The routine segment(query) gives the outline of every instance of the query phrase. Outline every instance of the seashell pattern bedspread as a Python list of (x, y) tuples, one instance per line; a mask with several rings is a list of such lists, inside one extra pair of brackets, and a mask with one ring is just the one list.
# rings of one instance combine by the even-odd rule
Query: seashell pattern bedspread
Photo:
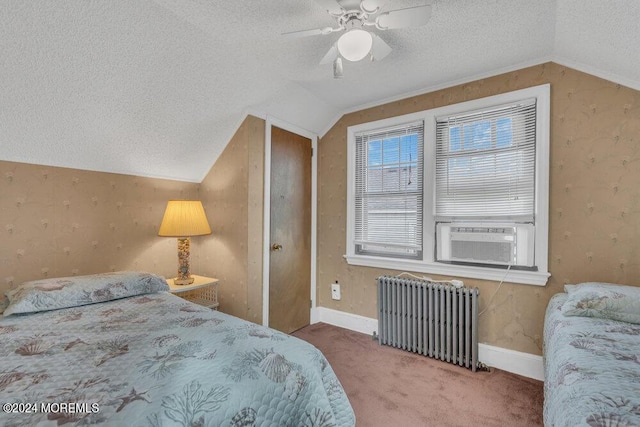
[(613, 320), (588, 317), (570, 317), (563, 315), (561, 310), (568, 294), (557, 294), (550, 301), (547, 309), (544, 330), (544, 347), (545, 389), (544, 426), (567, 427), (585, 426), (606, 427), (640, 426), (640, 325)]
[(0, 320), (0, 401), (9, 412), (0, 412), (0, 426), (37, 425), (87, 425), (91, 424), (148, 426), (355, 426), (355, 416), (341, 385), (322, 353), (304, 341), (258, 325), (193, 304), (166, 292), (161, 292), (90, 305), (27, 315), (13, 315)]

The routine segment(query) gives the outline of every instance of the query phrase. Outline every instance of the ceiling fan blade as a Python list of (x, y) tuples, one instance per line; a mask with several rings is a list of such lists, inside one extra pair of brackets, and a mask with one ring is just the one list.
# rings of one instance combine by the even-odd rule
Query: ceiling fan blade
[(376, 34), (372, 33), (373, 41), (371, 52), (371, 56), (373, 60), (377, 61), (381, 60), (386, 57), (390, 52), (391, 54), (392, 49), (385, 41)]
[(335, 29), (331, 27), (325, 27), (320, 29), (314, 29), (297, 31), (282, 33), (283, 36), (293, 38), (304, 37), (318, 35), (326, 35), (341, 29)]
[(320, 65), (325, 65), (333, 62), (338, 56), (338, 51), (337, 46), (335, 43), (329, 50), (325, 56), (324, 56), (320, 62)]
[(330, 14), (341, 14), (343, 9), (342, 8), (340, 4), (335, 0), (315, 0), (318, 5), (319, 5)]
[(365, 12), (371, 14), (373, 14), (379, 12), (385, 4), (387, 2), (383, 0), (362, 0), (360, 4), (360, 8)]
[(376, 19), (376, 26), (381, 30), (409, 27), (415, 27), (425, 25), (430, 18), (432, 9), (430, 5), (424, 5), (426, 6), (421, 6), (395, 10), (380, 14)]

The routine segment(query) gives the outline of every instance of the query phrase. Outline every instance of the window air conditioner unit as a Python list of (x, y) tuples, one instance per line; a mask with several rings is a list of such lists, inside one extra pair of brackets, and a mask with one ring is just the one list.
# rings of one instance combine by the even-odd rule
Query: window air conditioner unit
[(534, 226), (529, 224), (438, 223), (436, 227), (437, 245), (437, 261), (456, 263), (488, 264), (508, 266), (534, 267)]

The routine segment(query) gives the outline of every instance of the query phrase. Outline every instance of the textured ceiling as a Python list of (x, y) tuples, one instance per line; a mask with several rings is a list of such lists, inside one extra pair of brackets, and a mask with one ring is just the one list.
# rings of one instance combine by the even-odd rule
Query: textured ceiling
[[(333, 80), (331, 67), (317, 64), (340, 34), (295, 39), (281, 37), (283, 32), (331, 26), (335, 21), (311, 0), (0, 0), (0, 159), (13, 161), (168, 178), (198, 182), (204, 177), (248, 112), (262, 116), (270, 115), (321, 135), (345, 112), (398, 97), (549, 60), (563, 63), (640, 89), (640, 57), (637, 50), (640, 34), (640, 3), (636, 0), (435, 0), (431, 19), (425, 27), (378, 32), (394, 51), (381, 62), (345, 63), (343, 80)], [(422, 5), (422, 0), (388, 0), (387, 9)]]

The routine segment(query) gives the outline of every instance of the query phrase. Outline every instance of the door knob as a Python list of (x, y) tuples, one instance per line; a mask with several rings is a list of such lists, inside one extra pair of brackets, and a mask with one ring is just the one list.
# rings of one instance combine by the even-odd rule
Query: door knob
[(275, 243), (273, 244), (271, 249), (274, 251), (278, 251), (282, 249), (282, 245), (278, 244), (279, 243)]

